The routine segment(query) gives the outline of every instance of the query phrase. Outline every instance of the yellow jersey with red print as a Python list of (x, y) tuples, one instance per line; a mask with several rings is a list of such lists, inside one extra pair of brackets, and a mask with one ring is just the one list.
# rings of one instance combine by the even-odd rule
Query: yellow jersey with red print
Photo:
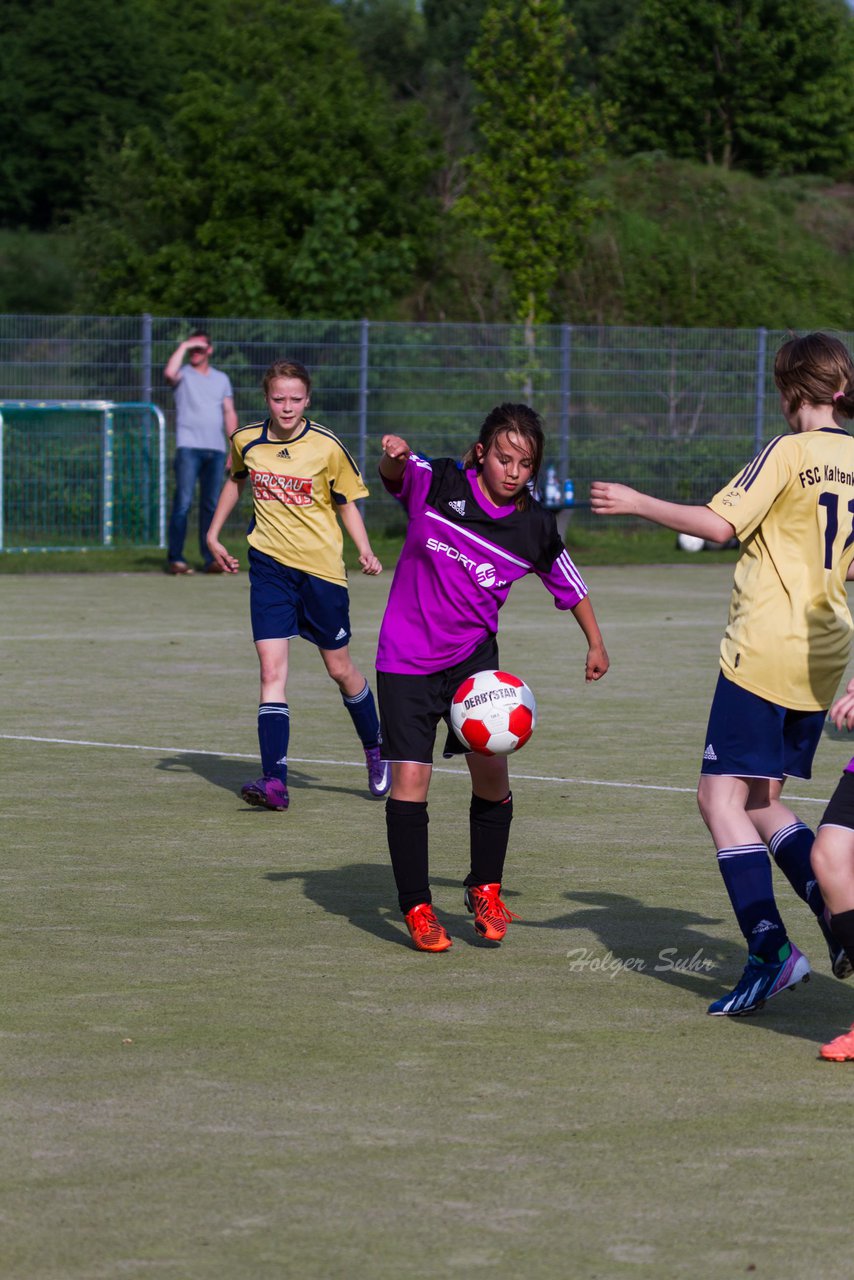
[(343, 538), (335, 507), (369, 496), (356, 462), (335, 434), (322, 425), (305, 419), (292, 439), (284, 441), (271, 435), (269, 419), (237, 429), (231, 440), (231, 474), (234, 481), (250, 480), (254, 510), (247, 533), (249, 545), (283, 564), (337, 584), (346, 585), (346, 572), (342, 558)]
[(707, 506), (732, 524), (742, 546), (735, 573), (727, 628), (721, 646), (721, 668), (729, 680), (768, 700), (794, 710), (827, 710), (848, 661), (852, 627), (846, 592), (846, 573), (854, 555), (854, 439), (839, 427), (775, 437), (734, 479), (713, 497)]

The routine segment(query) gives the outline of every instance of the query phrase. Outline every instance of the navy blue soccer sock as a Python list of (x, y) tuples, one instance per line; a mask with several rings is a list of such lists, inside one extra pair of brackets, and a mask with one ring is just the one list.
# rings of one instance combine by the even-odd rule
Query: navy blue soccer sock
[(775, 902), (770, 859), (763, 843), (719, 849), (717, 853), (718, 864), (740, 928), (747, 941), (749, 952), (763, 960), (776, 960), (779, 952), (789, 939)]
[(513, 800), (511, 792), (503, 801), (496, 802), (487, 800), (472, 794), (470, 808), (471, 871), (464, 881), (465, 886), (495, 883), (501, 883), (513, 812)]
[(259, 705), (258, 714), (258, 735), (260, 750), (262, 771), (264, 776), (277, 778), (287, 784), (287, 756), (289, 741), (289, 708), (287, 703), (267, 702)]
[(806, 902), (817, 917), (822, 914), (825, 904), (811, 867), (810, 856), (815, 835), (803, 822), (797, 821), (777, 831), (769, 840), (769, 847), (777, 864), (797, 894)]
[(363, 689), (357, 695), (349, 696), (342, 693), (342, 698), (363, 746), (366, 750), (376, 748), (380, 743), (380, 724), (373, 695), (366, 679)]
[(388, 845), (397, 889), (400, 908), (404, 914), (414, 906), (432, 901), (429, 883), (428, 848), (428, 802), (410, 802), (389, 798), (386, 803), (386, 818)]

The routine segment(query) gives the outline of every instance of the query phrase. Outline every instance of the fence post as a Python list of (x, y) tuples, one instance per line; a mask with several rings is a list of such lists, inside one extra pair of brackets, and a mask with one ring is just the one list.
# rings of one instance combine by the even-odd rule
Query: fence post
[(767, 331), (765, 327), (760, 327), (757, 331), (757, 362), (756, 369), (754, 441), (755, 446), (754, 453), (758, 454), (762, 448), (764, 429), (765, 365), (766, 361)]
[[(367, 462), (367, 440), (368, 394), (369, 331), (370, 321), (364, 317), (360, 322), (358, 424), (358, 451), (357, 458), (360, 471), (364, 477)], [(362, 512), (364, 504), (360, 500), (359, 508)]]
[(568, 478), (569, 470), (570, 401), (571, 395), (570, 373), (572, 326), (564, 323), (561, 327), (560, 354), (560, 397), (559, 420), (559, 459), (558, 478), (561, 485)]
[(2, 413), (0, 413), (0, 551), (4, 550), (4, 520), (3, 499), (4, 477), (3, 442), (4, 432), (4, 421)]
[(152, 318), (150, 314), (144, 313), (141, 318), (142, 325), (141, 330), (141, 394), (140, 399), (142, 403), (147, 404), (152, 401)]
[(103, 497), (102, 542), (105, 547), (112, 546), (113, 538), (114, 494), (114, 417), (112, 404), (104, 406), (103, 414), (102, 441)]
[[(148, 312), (141, 315), (141, 391), (140, 399), (143, 405), (149, 405), (152, 400), (152, 317)], [(147, 542), (150, 538), (151, 526), (150, 500), (151, 490), (151, 416), (150, 411), (145, 414), (143, 429), (143, 475), (142, 479), (144, 522), (144, 535)]]

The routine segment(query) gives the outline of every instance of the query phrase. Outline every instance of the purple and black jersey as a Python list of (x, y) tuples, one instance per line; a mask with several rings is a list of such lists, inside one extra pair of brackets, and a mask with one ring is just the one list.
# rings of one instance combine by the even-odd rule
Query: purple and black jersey
[(409, 517), (407, 534), (393, 580), (379, 636), (377, 669), (384, 672), (423, 675), (440, 671), (465, 659), (488, 635), (497, 633), (498, 613), (515, 581), (535, 572), (553, 596), (557, 609), (572, 610), (588, 592), (558, 533), (555, 515), (534, 501), (522, 512), (513, 504), (495, 508), (480, 491), (475, 469), (464, 472), (450, 457), (428, 461), (410, 455), (399, 486), (384, 480), (385, 488), (401, 501)]

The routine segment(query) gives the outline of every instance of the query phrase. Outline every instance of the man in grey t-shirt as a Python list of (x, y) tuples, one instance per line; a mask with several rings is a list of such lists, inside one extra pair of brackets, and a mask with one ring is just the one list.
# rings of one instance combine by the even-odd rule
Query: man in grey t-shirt
[(230, 437), (238, 426), (231, 383), (227, 375), (209, 364), (213, 349), (208, 334), (197, 330), (175, 349), (164, 369), (165, 380), (174, 388), (176, 411), (175, 491), (168, 531), (168, 572), (178, 575), (194, 573), (184, 558), (184, 546), (189, 512), (197, 483), (199, 484), (199, 539), (204, 571), (208, 573), (221, 572), (207, 548), (206, 537), (222, 485)]

